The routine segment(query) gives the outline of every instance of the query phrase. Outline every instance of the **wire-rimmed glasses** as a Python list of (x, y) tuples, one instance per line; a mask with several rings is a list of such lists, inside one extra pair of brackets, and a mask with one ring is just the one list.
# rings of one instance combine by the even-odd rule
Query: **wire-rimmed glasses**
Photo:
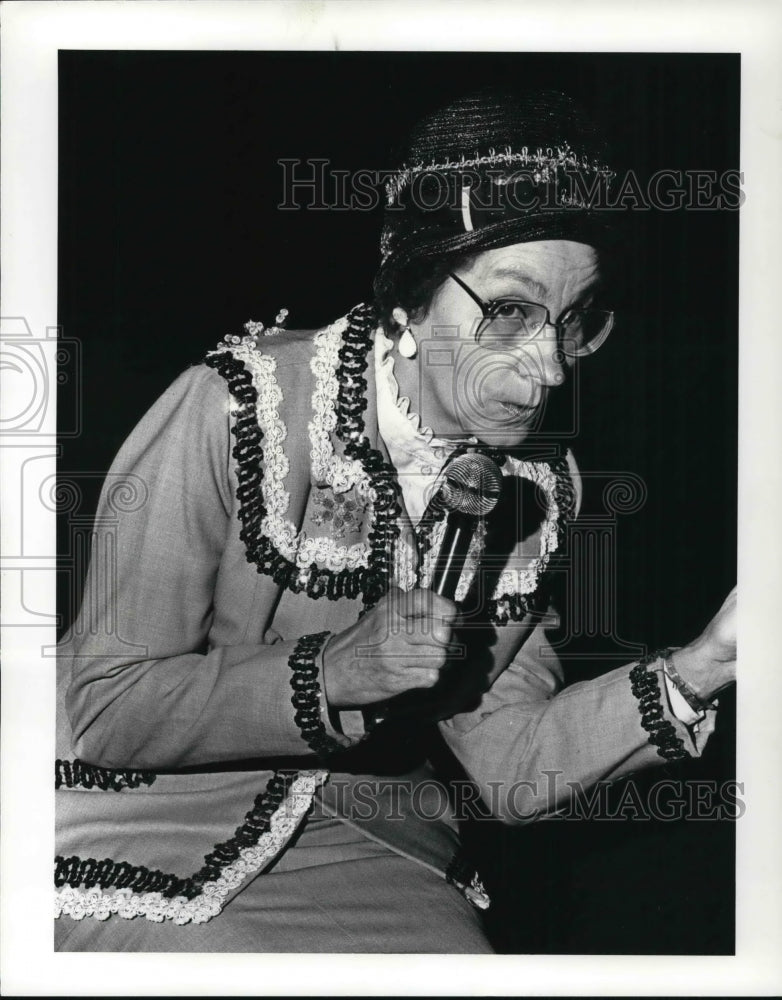
[(569, 357), (583, 357), (593, 354), (606, 340), (613, 326), (614, 315), (612, 311), (590, 308), (565, 310), (556, 322), (552, 321), (546, 305), (509, 297), (504, 297), (488, 302), (484, 301), (461, 279), (451, 271), (450, 275), (481, 309), (483, 317), (475, 333), (476, 342), (489, 349), (514, 348), (536, 338), (547, 325), (557, 330), (560, 350)]

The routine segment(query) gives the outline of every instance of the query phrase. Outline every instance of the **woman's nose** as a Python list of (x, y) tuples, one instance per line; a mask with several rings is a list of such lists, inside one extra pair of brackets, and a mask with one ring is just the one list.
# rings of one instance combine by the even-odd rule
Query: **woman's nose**
[(523, 346), (519, 353), (520, 371), (525, 376), (531, 378), (549, 388), (557, 386), (565, 382), (566, 368), (565, 356), (559, 343), (556, 328), (548, 323), (537, 337)]

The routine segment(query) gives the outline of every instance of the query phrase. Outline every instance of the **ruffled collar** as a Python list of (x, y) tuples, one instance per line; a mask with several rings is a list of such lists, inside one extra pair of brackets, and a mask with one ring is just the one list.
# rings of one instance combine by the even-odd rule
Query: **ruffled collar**
[(394, 372), (395, 360), (393, 353), (394, 342), (386, 336), (382, 328), (378, 327), (375, 337), (375, 369), (378, 399), (383, 401), (387, 427), (399, 444), (404, 444), (414, 451), (423, 450), (429, 455), (433, 452), (442, 455), (443, 459), (453, 452), (460, 444), (478, 444), (477, 438), (466, 438), (460, 441), (448, 440), (436, 437), (432, 428), (422, 425), (422, 417), (410, 408), (411, 404), (409, 397), (399, 395), (399, 386)]
[(421, 416), (411, 409), (409, 397), (399, 395), (399, 387), (394, 371), (393, 341), (387, 337), (381, 327), (375, 333), (375, 368), (377, 395), (378, 429), (397, 473), (408, 514), (414, 523), (418, 522), (423, 514), (431, 495), (434, 483), (447, 459), (460, 443), (437, 438), (431, 428), (422, 425)]

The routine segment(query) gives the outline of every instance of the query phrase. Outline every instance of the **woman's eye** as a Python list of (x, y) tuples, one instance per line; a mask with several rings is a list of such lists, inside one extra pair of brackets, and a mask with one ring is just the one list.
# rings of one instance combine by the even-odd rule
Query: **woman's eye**
[(523, 318), (526, 314), (524, 307), (522, 303), (508, 302), (498, 304), (494, 312), (495, 317), (503, 319), (510, 319)]

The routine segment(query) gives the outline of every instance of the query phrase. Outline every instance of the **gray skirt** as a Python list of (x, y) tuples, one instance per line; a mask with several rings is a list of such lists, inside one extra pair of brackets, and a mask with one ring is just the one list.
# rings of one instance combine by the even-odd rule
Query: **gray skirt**
[(494, 953), (483, 932), (479, 912), (436, 872), (368, 838), (355, 828), (326, 815), (316, 808), (296, 838), (266, 872), (253, 880), (211, 921), (201, 924), (153, 923), (141, 917), (126, 920), (116, 914), (102, 922), (89, 917), (77, 921), (65, 915), (56, 920), (55, 951), (67, 952), (450, 953)]

